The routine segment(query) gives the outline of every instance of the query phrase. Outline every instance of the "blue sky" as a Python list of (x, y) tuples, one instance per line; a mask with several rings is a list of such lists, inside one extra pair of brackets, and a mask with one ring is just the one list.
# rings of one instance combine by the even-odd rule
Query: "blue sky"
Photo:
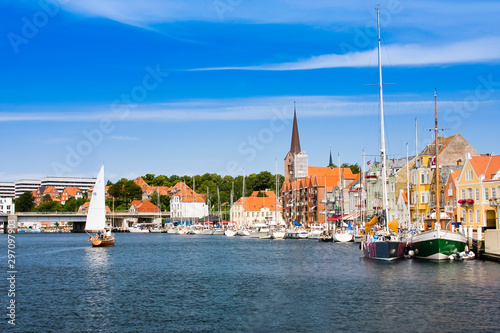
[(362, 163), (362, 148), (369, 155), (379, 155), (378, 87), (365, 85), (378, 83), (376, 40), (376, 4), (380, 3), (381, 17), (383, 81), (397, 84), (383, 86), (388, 155), (404, 157), (408, 142), (410, 154), (415, 154), (415, 117), (418, 122), (417, 132), (419, 150), (432, 140), (432, 133), (424, 130), (434, 125), (434, 87), (438, 92), (439, 124), (446, 136), (460, 133), (481, 153), (498, 153), (498, 126), (500, 106), (500, 4), (496, 1), (359, 1), (346, 3), (341, 1), (257, 0), (138, 1), (134, 0), (47, 1), (3, 1), (0, 5), (0, 126), (3, 142), (0, 182), (51, 176), (96, 176), (101, 163), (105, 163), (108, 179), (132, 178), (149, 173), (171, 175), (214, 173), (235, 175), (266, 170), (274, 172), (277, 158), (279, 172), (283, 171), (283, 158), (289, 150), (294, 100), (297, 106), (301, 147), (309, 154), (309, 165), (322, 166), (328, 164), (330, 146), (336, 162)]

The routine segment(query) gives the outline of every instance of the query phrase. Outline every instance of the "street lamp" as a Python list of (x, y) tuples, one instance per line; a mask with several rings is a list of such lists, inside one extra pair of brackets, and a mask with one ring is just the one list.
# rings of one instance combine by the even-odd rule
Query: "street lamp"
[(492, 207), (496, 207), (497, 211), (497, 224), (496, 229), (500, 229), (500, 199), (498, 198), (491, 198), (489, 201), (490, 206)]

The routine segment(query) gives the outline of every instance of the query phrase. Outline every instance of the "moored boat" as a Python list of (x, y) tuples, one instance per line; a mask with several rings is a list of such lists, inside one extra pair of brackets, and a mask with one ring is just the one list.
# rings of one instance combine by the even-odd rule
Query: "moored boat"
[(338, 232), (334, 233), (332, 237), (335, 242), (349, 242), (353, 241), (353, 234), (347, 231), (342, 231), (338, 230)]
[(232, 228), (228, 228), (230, 229), (225, 230), (225, 236), (230, 237), (234, 237), (237, 233), (237, 231)]
[[(377, 235), (367, 235), (365, 241), (360, 244), (363, 251), (364, 256), (368, 258), (383, 260), (392, 260), (404, 257), (406, 243), (397, 234), (397, 229), (393, 232), (389, 229), (387, 200), (387, 176), (386, 165), (385, 128), (384, 123), (382, 69), (381, 60), (380, 20), (380, 12), (378, 8), (377, 10), (378, 53), (379, 90), (380, 136), (380, 157), (381, 161), (382, 207), (383, 211), (381, 215), (383, 222), (382, 226), (384, 230)], [(365, 231), (368, 232), (373, 225), (379, 221), (376, 215), (370, 223), (365, 224)]]
[(437, 229), (423, 232), (412, 236), (410, 240), (410, 248), (413, 250), (415, 258), (434, 260), (446, 260), (450, 258), (448, 256), (465, 251), (466, 247), (466, 238), (460, 233), (438, 228)]

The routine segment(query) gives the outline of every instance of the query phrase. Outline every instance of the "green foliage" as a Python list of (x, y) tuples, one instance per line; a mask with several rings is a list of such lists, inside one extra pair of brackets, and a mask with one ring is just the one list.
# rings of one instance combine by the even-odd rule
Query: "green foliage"
[(47, 203), (52, 201), (52, 199), (50, 195), (49, 194), (45, 194), (47, 195), (44, 195), (42, 199), (42, 203)]
[(142, 191), (141, 187), (135, 184), (134, 180), (129, 180), (122, 178), (114, 184), (110, 185), (108, 189), (108, 194), (112, 197), (116, 199), (119, 203), (114, 204), (118, 204), (122, 202), (129, 203), (133, 200), (138, 199), (142, 199)]
[[(169, 211), (170, 209), (170, 196), (162, 195), (160, 195), (160, 202), (161, 210), (164, 211)], [(158, 206), (158, 192), (153, 192), (151, 196), (150, 202), (157, 206)]]
[(77, 199), (73, 197), (70, 197), (65, 203), (63, 206), (62, 211), (67, 212), (77, 212), (80, 206), (84, 204), (86, 200), (84, 199)]
[(63, 210), (63, 206), (60, 202), (56, 201), (51, 201), (49, 202), (43, 202), (37, 207), (36, 207), (35, 211), (40, 212), (62, 212)]
[(129, 205), (125, 203), (124, 203), (116, 207), (115, 208), (115, 212), (120, 211), (127, 211), (129, 209)]
[(35, 205), (34, 202), (34, 198), (32, 194), (32, 192), (25, 192), (18, 198), (14, 200), (17, 212), (28, 212), (32, 211)]
[(344, 163), (340, 166), (343, 168), (350, 168), (353, 174), (357, 174), (361, 172), (360, 167), (356, 162), (356, 164), (352, 164)]

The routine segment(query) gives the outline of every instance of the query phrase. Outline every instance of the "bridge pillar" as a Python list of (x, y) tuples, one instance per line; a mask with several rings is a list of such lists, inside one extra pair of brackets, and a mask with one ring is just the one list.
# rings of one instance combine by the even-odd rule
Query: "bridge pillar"
[(17, 233), (18, 231), (18, 217), (15, 215), (9, 215), (8, 218), (8, 222), (6, 226), (4, 228), (4, 232), (9, 233)]

